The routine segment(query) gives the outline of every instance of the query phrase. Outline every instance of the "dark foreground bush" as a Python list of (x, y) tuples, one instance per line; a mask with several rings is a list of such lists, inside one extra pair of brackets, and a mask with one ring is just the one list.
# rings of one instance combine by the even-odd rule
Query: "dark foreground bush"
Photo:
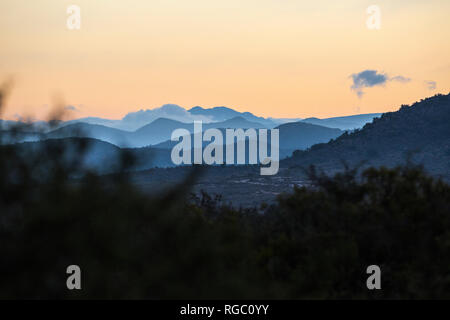
[[(370, 169), (360, 175), (351, 171), (332, 177), (314, 177), (316, 188), (298, 188), (261, 214), (253, 210), (236, 210), (218, 205), (207, 196), (193, 201), (186, 198), (188, 184), (177, 186), (173, 191), (157, 198), (148, 198), (128, 183), (125, 175), (99, 177), (85, 172), (81, 179), (75, 162), (72, 167), (57, 161), (65, 151), (53, 144), (44, 154), (20, 154), (14, 146), (0, 147), (0, 298), (237, 298), (450, 298), (450, 187), (444, 183), (429, 177), (418, 168)], [(382, 269), (382, 290), (369, 291), (366, 286), (366, 267), (375, 264)], [(82, 290), (68, 290), (66, 286), (66, 268), (70, 265), (80, 265), (82, 272)], [(85, 146), (80, 142), (80, 155)]]

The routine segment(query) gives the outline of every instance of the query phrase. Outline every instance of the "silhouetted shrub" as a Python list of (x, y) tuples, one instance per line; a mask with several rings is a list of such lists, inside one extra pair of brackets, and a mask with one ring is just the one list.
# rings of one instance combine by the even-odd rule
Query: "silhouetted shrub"
[[(41, 154), (38, 161), (29, 155), (24, 160), (13, 145), (0, 147), (0, 252), (1, 298), (315, 298), (450, 298), (450, 280), (448, 267), (450, 263), (450, 186), (424, 174), (420, 168), (368, 169), (361, 175), (349, 170), (334, 177), (311, 175), (316, 185), (312, 188), (296, 188), (292, 194), (280, 197), (278, 204), (269, 207), (262, 215), (253, 210), (239, 210), (217, 205), (216, 200), (206, 195), (193, 201), (188, 198), (189, 182), (197, 173), (186, 179), (186, 183), (157, 198), (149, 198), (129, 184), (125, 174), (100, 177), (87, 172), (75, 179), (66, 162), (60, 164), (62, 150), (49, 148), (46, 158)], [(382, 270), (382, 291), (369, 292), (365, 285), (367, 265), (378, 264)], [(69, 291), (66, 287), (66, 267), (74, 263), (82, 268), (82, 291)]]

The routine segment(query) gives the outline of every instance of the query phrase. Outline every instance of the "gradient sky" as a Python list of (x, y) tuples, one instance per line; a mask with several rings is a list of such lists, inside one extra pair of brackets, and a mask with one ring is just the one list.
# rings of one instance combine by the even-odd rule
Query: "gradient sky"
[[(187, 109), (197, 105), (205, 107), (225, 106), (267, 117), (327, 117), (363, 113), (393, 111), (400, 106), (437, 93), (449, 93), (450, 87), (450, 0), (339, 1), (333, 0), (302, 1), (298, 0), (73, 0), (0, 0), (0, 82), (12, 76), (15, 83), (2, 118), (11, 118), (17, 115), (45, 118), (57, 95), (79, 110), (71, 112), (71, 117), (94, 116), (119, 118), (131, 111), (156, 108), (166, 103), (175, 103)], [(365, 70), (375, 70), (390, 77), (402, 76), (410, 82), (388, 81), (383, 85), (366, 88), (361, 99), (352, 88), (352, 75)], [(382, 11), (382, 30), (370, 30), (366, 27), (367, 7), (373, 4), (379, 5)], [(71, 3), (81, 6), (81, 30), (69, 31), (66, 26), (67, 8)], [(436, 89), (430, 89), (424, 81), (436, 81)]]

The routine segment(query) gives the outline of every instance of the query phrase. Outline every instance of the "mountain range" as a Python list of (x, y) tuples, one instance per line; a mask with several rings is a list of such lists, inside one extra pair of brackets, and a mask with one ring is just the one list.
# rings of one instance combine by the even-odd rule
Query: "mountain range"
[(203, 123), (222, 122), (239, 117), (252, 122), (256, 122), (265, 127), (272, 127), (277, 126), (275, 122), (266, 119), (262, 117), (258, 117), (249, 112), (239, 112), (227, 107), (216, 107), (208, 109), (197, 107), (187, 110), (175, 104), (166, 104), (158, 108), (142, 110), (128, 113), (121, 120), (113, 120), (94, 117), (83, 118), (67, 121), (66, 124), (70, 124), (82, 122), (83, 123), (96, 124), (128, 131), (134, 131), (160, 118), (172, 120), (183, 123), (192, 123), (195, 121), (202, 121)]
[[(81, 137), (93, 138), (108, 142), (120, 147), (125, 147), (134, 148), (154, 145), (171, 139), (172, 132), (177, 129), (185, 129), (192, 133), (194, 128), (193, 123), (185, 123), (174, 120), (163, 118), (158, 118), (152, 122), (134, 131), (126, 131), (101, 125), (82, 123), (76, 123), (67, 125), (45, 134), (47, 138), (56, 138)], [(241, 117), (237, 117), (220, 122), (207, 123), (203, 124), (203, 129), (216, 128), (265, 128), (263, 125), (248, 121)]]
[[(417, 102), (409, 106), (402, 105), (398, 111), (385, 113), (358, 129), (345, 131), (309, 123), (304, 120), (281, 124), (276, 127), (280, 130), (280, 155), (286, 159), (281, 160), (279, 173), (274, 176), (260, 176), (259, 166), (207, 166), (193, 186), (193, 192), (205, 191), (211, 194), (222, 194), (224, 201), (230, 201), (237, 205), (252, 206), (262, 202), (273, 201), (277, 195), (283, 192), (291, 192), (294, 185), (308, 185), (308, 177), (303, 170), (312, 165), (327, 174), (331, 174), (341, 171), (347, 167), (393, 167), (401, 164), (421, 165), (431, 174), (450, 182), (450, 94), (433, 96)], [(183, 181), (189, 168), (185, 166), (175, 167), (170, 158), (170, 150), (174, 143), (168, 139), (163, 140), (170, 130), (164, 133), (165, 128), (183, 127), (190, 130), (192, 124), (179, 122), (169, 119), (159, 119), (134, 131), (119, 130), (105, 126), (93, 126), (89, 124), (77, 124), (74, 128), (80, 131), (94, 128), (95, 135), (107, 139), (114, 137), (116, 144), (129, 142), (123, 140), (123, 132), (134, 138), (142, 134), (144, 140), (136, 143), (147, 143), (148, 135), (156, 137), (154, 141), (162, 141), (153, 145), (139, 148), (120, 148), (110, 143), (87, 137), (70, 137), (73, 131), (71, 127), (61, 127), (48, 133), (40, 133), (42, 141), (15, 144), (17, 148), (34, 152), (40, 151), (44, 157), (47, 145), (70, 146), (81, 142), (88, 143), (90, 149), (83, 159), (83, 166), (101, 173), (111, 173), (118, 169), (118, 159), (124, 150), (131, 153), (136, 161), (129, 176), (135, 185), (150, 193)], [(257, 122), (252, 122), (241, 117), (214, 123), (209, 123), (203, 127), (227, 127), (232, 125), (265, 127)], [(15, 138), (11, 131), (5, 130), (1, 132), (2, 140), (6, 137)], [(22, 138), (32, 138), (33, 132), (19, 132)], [(334, 118), (328, 125), (337, 125)], [(362, 120), (354, 117), (356, 121)]]
[[(141, 110), (129, 113), (119, 120), (114, 120), (95, 117), (90, 117), (77, 119), (64, 122), (59, 125), (62, 126), (77, 123), (84, 123), (95, 124), (128, 131), (134, 131), (160, 118), (178, 121), (184, 123), (191, 123), (197, 120), (204, 123), (221, 122), (235, 118), (240, 117), (250, 122), (255, 122), (267, 128), (272, 128), (285, 123), (301, 121), (301, 118), (266, 118), (255, 115), (249, 112), (240, 112), (227, 107), (221, 107), (205, 108), (197, 106), (187, 110), (175, 104), (167, 104), (158, 108), (152, 109)], [(373, 118), (382, 115), (378, 113), (373, 114), (365, 114), (321, 119), (315, 118), (309, 118), (302, 121), (343, 130), (351, 130), (362, 127), (366, 123), (372, 121)]]
[[(171, 141), (171, 135), (173, 131), (180, 128), (185, 129), (192, 133), (194, 126), (192, 123), (184, 123), (170, 119), (160, 118), (134, 131), (127, 131), (96, 124), (82, 123), (71, 123), (48, 132), (24, 132), (20, 131), (16, 132), (14, 136), (8, 131), (4, 131), (2, 138), (2, 143), (25, 142), (29, 142), (50, 139), (59, 139), (76, 137), (81, 138), (92, 138), (107, 142), (119, 147), (126, 148), (138, 148), (152, 145), (158, 148), (172, 148), (176, 143)], [(287, 123), (276, 127), (280, 132), (280, 148), (284, 150), (283, 155), (288, 156), (293, 151), (297, 149), (305, 149), (317, 143), (326, 142), (342, 134), (344, 131), (306, 123), (300, 122)], [(265, 126), (257, 122), (251, 122), (239, 116), (234, 118), (219, 122), (203, 123), (203, 131), (212, 128), (225, 129), (229, 128), (234, 129), (240, 128), (244, 129), (253, 128), (257, 129), (266, 128)]]
[[(73, 138), (83, 138), (94, 139), (89, 141), (97, 141), (90, 146), (89, 157), (89, 167), (100, 167), (101, 163), (96, 163), (95, 159), (103, 159), (102, 155), (95, 158), (94, 154), (101, 153), (105, 150), (114, 150), (118, 147), (130, 150), (139, 162), (135, 169), (147, 169), (154, 166), (166, 167), (173, 166), (170, 156), (171, 150), (178, 142), (169, 140), (174, 129), (183, 128), (193, 133), (193, 124), (187, 124), (167, 119), (158, 119), (153, 122), (133, 132), (129, 132), (100, 125), (81, 123), (71, 124), (46, 133), (17, 132), (14, 135), (6, 130), (2, 135), (2, 141), (5, 145), (7, 140), (18, 142), (21, 138), (21, 142), (28, 142), (27, 146), (31, 146), (29, 142), (57, 140), (72, 141)], [(282, 124), (278, 127), (280, 134), (280, 159), (290, 156), (294, 150), (307, 148), (315, 144), (328, 141), (341, 135), (345, 131), (299, 122)], [(214, 128), (221, 129), (225, 137), (225, 129), (230, 128), (253, 128), (258, 129), (264, 127), (258, 123), (250, 122), (240, 117), (237, 117), (226, 121), (203, 124), (203, 130)], [(194, 146), (192, 135), (190, 144)], [(225, 144), (224, 146), (224, 155), (226, 155)], [(106, 147), (111, 143), (111, 148)], [(270, 131), (268, 140), (270, 142)], [(153, 145), (149, 146), (150, 141)]]
[[(175, 129), (183, 128), (193, 133), (193, 121), (199, 120), (203, 122), (204, 130), (211, 128), (280, 128), (281, 138), (285, 155), (296, 149), (304, 149), (316, 143), (325, 142), (343, 133), (339, 130), (350, 130), (369, 122), (380, 114), (371, 114), (322, 119), (314, 118), (302, 119), (282, 119), (258, 117), (249, 112), (241, 112), (225, 107), (203, 108), (198, 106), (188, 110), (173, 104), (167, 104), (152, 110), (141, 110), (129, 113), (120, 120), (114, 120), (91, 117), (67, 121), (62, 121), (50, 124), (44, 121), (36, 121), (25, 125), (19, 121), (0, 120), (0, 128), (2, 132), (0, 143), (6, 144), (18, 142), (26, 142), (39, 141), (45, 139), (58, 139), (74, 137), (81, 137), (97, 139), (121, 147), (136, 148), (159, 144), (170, 145), (171, 134)], [(316, 127), (303, 125), (299, 123), (317, 125)], [(8, 131), (15, 126), (14, 134)], [(296, 135), (302, 139), (295, 139)], [(328, 131), (327, 128), (334, 128)]]

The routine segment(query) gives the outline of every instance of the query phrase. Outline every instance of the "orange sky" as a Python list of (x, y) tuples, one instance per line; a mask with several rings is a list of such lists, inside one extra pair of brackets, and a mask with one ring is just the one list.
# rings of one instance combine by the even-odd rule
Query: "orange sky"
[[(44, 118), (57, 95), (64, 97), (64, 102), (80, 109), (71, 113), (71, 117), (94, 116), (119, 118), (131, 111), (156, 108), (166, 103), (175, 103), (187, 109), (197, 105), (205, 107), (225, 106), (267, 117), (324, 117), (395, 110), (400, 106), (440, 92), (450, 92), (450, 0), (345, 1), (325, 0), (306, 1), (292, 0), (129, 0), (125, 1), (113, 0), (1, 0), (0, 5), (0, 82), (12, 75), (15, 81), (3, 118), (11, 118), (18, 114)], [(371, 68), (392, 77), (400, 75), (412, 79), (407, 83), (388, 81), (386, 85), (363, 89), (365, 94), (360, 100), (351, 89), (352, 81), (349, 75)], [(369, 30), (366, 26), (366, 8), (373, 3), (379, 5), (382, 13), (381, 30)], [(76, 3), (81, 9), (81, 30), (68, 30), (66, 7)], [(436, 90), (427, 88), (424, 81), (436, 81)]]

